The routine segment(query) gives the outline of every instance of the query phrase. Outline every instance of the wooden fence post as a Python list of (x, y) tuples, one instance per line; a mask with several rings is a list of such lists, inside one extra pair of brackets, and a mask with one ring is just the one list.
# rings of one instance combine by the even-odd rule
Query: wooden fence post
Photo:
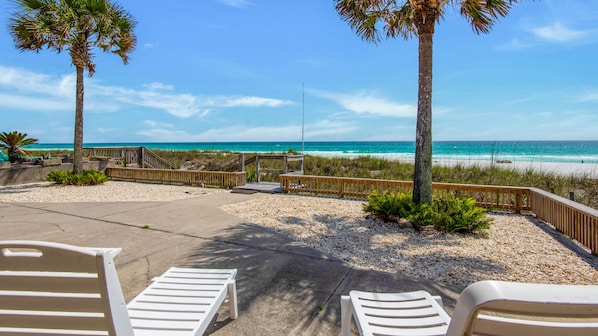
[(259, 155), (256, 155), (256, 169), (257, 181), (259, 184), (260, 180), (260, 168)]
[(515, 212), (519, 214), (520, 213), (521, 213), (523, 206), (523, 201), (522, 192), (520, 191), (516, 191), (515, 194)]

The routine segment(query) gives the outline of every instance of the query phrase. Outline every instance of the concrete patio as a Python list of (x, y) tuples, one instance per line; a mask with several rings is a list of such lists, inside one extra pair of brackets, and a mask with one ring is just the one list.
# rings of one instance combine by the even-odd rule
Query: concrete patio
[(222, 204), (244, 201), (264, 194), (241, 194), (228, 192), (169, 202), (39, 203), (0, 203), (0, 227), (2, 240), (17, 239), (52, 241), (82, 246), (103, 247), (122, 247), (123, 251), (115, 260), (121, 283), (127, 302), (148, 285), (151, 278), (172, 267), (238, 268), (237, 285), (240, 315), (237, 320), (230, 320), (227, 307), (223, 307), (208, 330), (210, 335), (340, 335), (340, 308), (339, 297), (354, 289), (373, 291), (405, 291), (422, 289), (443, 297), (445, 307), (450, 315), (461, 288), (395, 274), (356, 268), (268, 229), (247, 222), (218, 208)]

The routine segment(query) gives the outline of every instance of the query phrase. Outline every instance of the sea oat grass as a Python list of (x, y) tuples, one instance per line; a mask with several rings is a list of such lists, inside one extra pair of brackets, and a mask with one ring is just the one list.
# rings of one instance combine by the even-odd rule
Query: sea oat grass
[[(595, 178), (589, 175), (565, 175), (529, 168), (522, 171), (512, 168), (496, 165), (489, 166), (457, 164), (455, 165), (434, 165), (433, 170), (433, 178), (435, 182), (534, 187), (568, 198), (572, 192), (577, 202), (598, 209), (598, 184)], [(323, 157), (306, 155), (304, 162), (304, 174), (309, 175), (344, 177), (371, 178), (412, 181), (413, 177), (413, 164), (400, 161), (368, 156), (361, 156), (356, 158), (344, 157)], [(210, 170), (238, 156), (238, 153), (219, 151), (171, 151), (153, 150), (159, 155), (168, 161), (177, 169), (187, 169)], [(261, 168), (270, 169), (281, 169), (282, 163), (278, 160), (265, 160), (260, 163)], [(253, 177), (250, 181), (255, 181), (255, 164), (245, 165), (245, 170)], [(261, 175), (260, 181), (276, 181), (276, 175)], [(69, 153), (65, 151), (51, 152), (51, 156), (61, 156)], [(41, 156), (48, 151), (30, 151), (33, 155)], [(255, 154), (245, 153), (245, 160), (251, 158)]]

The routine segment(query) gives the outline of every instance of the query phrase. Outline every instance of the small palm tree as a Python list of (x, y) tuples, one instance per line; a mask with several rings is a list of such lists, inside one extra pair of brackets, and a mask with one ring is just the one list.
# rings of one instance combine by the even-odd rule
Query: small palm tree
[(76, 109), (74, 133), (74, 162), (73, 173), (82, 173), (83, 123), (84, 84), (84, 70), (87, 69), (90, 77), (95, 73), (95, 65), (92, 61), (93, 55), (91, 51), (95, 46), (106, 52), (110, 52), (120, 56), (124, 64), (128, 63), (128, 54), (135, 48), (136, 38), (133, 32), (136, 23), (132, 16), (118, 5), (106, 0), (13, 0), (17, 9), (10, 20), (9, 29), (17, 48), (22, 51), (29, 50), (38, 52), (44, 48), (53, 49), (59, 53), (65, 49), (70, 53), (72, 63), (76, 69)]
[(21, 147), (24, 147), (38, 142), (38, 140), (34, 138), (27, 138), (27, 133), (22, 133), (15, 131), (9, 133), (5, 132), (0, 133), (0, 147), (3, 151), (6, 148), (10, 163), (13, 163), (17, 161), (20, 155), (28, 155), (30, 154)]
[(414, 36), (418, 38), (419, 48), (418, 106), (417, 111), (415, 162), (413, 195), (413, 199), (417, 204), (426, 203), (431, 203), (432, 199), (432, 62), (433, 40), (436, 24), (442, 17), (448, 5), (452, 5), (458, 8), (462, 16), (469, 22), (476, 33), (488, 33), (497, 19), (507, 15), (512, 5), (520, 0), (334, 0), (336, 10), (344, 21), (348, 22), (358, 35), (366, 41), (376, 43), (381, 40), (379, 29), (385, 31), (386, 38), (400, 37), (408, 39)]

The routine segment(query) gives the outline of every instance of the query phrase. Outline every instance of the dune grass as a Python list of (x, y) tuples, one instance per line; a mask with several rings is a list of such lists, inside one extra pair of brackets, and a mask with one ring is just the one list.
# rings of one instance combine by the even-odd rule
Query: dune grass
[[(574, 175), (569, 176), (531, 169), (522, 171), (512, 168), (496, 165), (484, 167), (477, 165), (467, 165), (457, 164), (452, 166), (438, 165), (433, 166), (433, 182), (512, 186), (535, 187), (568, 198), (571, 191), (574, 193), (576, 201), (598, 210), (598, 181), (590, 176)], [(344, 158), (328, 158), (307, 156), (305, 164), (305, 174), (312, 175), (385, 179), (413, 181), (414, 164), (374, 157)]]
[[(433, 178), (435, 182), (531, 187), (535, 187), (568, 198), (572, 191), (575, 196), (575, 201), (593, 208), (598, 209), (598, 181), (590, 176), (571, 175), (571, 176), (536, 170), (530, 168), (523, 171), (499, 165), (487, 166), (457, 164), (452, 166), (440, 165), (435, 165), (433, 169)], [(355, 158), (343, 157), (323, 157), (306, 155), (304, 163), (304, 173), (308, 175), (369, 178), (413, 181), (413, 164), (399, 161), (375, 157), (365, 156)], [(238, 153), (219, 151), (175, 151), (153, 150), (159, 155), (168, 161), (177, 169), (212, 170), (238, 157)], [(268, 160), (261, 163), (262, 168), (273, 169), (280, 169), (282, 165), (281, 161)], [(48, 153), (54, 157), (61, 157), (69, 151), (40, 151), (31, 154), (35, 156), (41, 156)], [(255, 180), (255, 165), (247, 165), (245, 168), (251, 178)], [(276, 176), (262, 176), (262, 181), (271, 181), (276, 180)], [(245, 155), (246, 160), (255, 155), (249, 153)]]

